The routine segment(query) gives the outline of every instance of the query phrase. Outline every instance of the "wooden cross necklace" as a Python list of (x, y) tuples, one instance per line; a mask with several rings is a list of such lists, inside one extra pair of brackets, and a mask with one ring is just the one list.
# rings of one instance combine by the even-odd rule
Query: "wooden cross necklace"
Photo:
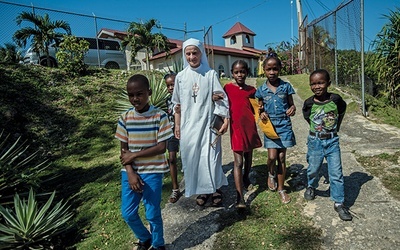
[(196, 103), (196, 100), (197, 94), (199, 90), (199, 85), (196, 83), (194, 83), (193, 87), (192, 85), (192, 89), (193, 93), (192, 96), (194, 100), (194, 103)]

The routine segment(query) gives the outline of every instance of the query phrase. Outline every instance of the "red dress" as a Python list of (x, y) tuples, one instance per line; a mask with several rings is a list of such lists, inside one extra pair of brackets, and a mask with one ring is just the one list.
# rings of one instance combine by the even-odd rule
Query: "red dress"
[(249, 152), (255, 148), (261, 147), (262, 145), (260, 138), (258, 134), (256, 125), (252, 106), (248, 98), (254, 98), (256, 90), (254, 87), (246, 85), (243, 86), (243, 88), (236, 85), (232, 83), (229, 83), (224, 86), (224, 89), (228, 97), (230, 113), (230, 129), (231, 147), (233, 151)]

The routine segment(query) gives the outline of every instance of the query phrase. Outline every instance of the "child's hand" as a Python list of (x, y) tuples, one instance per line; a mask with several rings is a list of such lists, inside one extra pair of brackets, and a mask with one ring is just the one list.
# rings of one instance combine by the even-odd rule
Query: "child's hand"
[(287, 115), (290, 116), (294, 116), (296, 111), (296, 108), (293, 104), (286, 112)]
[(133, 172), (127, 172), (128, 176), (128, 181), (130, 186), (133, 191), (140, 193), (144, 190), (142, 188), (144, 185), (144, 183), (138, 174), (132, 171)]
[(269, 118), (268, 113), (264, 112), (260, 113), (260, 119), (263, 120), (268, 120)]
[(176, 104), (174, 108), (174, 112), (178, 114), (182, 113), (181, 112), (181, 108), (180, 104)]
[(174, 134), (177, 139), (180, 139), (180, 127), (179, 126), (175, 126), (175, 129)]
[(227, 132), (229, 124), (229, 118), (224, 118), (224, 122), (219, 131), (217, 131), (221, 134), (223, 134)]
[(121, 152), (120, 158), (122, 165), (124, 165), (131, 164), (133, 161), (135, 157), (135, 154), (132, 152), (128, 151), (124, 149), (122, 149)]
[(224, 94), (222, 93), (213, 93), (213, 94), (212, 98), (214, 102), (217, 101), (224, 99)]

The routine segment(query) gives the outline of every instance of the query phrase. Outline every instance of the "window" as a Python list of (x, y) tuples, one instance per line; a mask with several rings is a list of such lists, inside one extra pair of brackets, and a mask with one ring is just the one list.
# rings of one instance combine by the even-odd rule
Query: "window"
[(249, 44), (250, 44), (250, 36), (248, 35), (246, 35), (245, 39), (246, 37), (246, 43)]
[(219, 65), (218, 70), (218, 75), (221, 77), (225, 77), (226, 75), (225, 76), (225, 71), (223, 65)]
[(230, 43), (231, 45), (236, 44), (236, 36), (232, 36), (230, 40)]

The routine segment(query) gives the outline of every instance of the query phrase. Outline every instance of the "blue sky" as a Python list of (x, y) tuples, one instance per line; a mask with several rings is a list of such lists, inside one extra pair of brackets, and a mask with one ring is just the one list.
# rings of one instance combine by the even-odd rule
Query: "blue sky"
[[(232, 27), (235, 23), (239, 21), (255, 33), (255, 47), (259, 49), (265, 49), (269, 46), (274, 47), (278, 42), (296, 40), (298, 36), (297, 28), (296, 0), (253, 0), (249, 1), (241, 0), (204, 0), (200, 1), (188, 0), (173, 0), (169, 1), (161, 0), (120, 1), (100, 0), (5, 0), (3, 1), (63, 11), (109, 18), (113, 19), (137, 22), (154, 18), (158, 20), (164, 28), (162, 32), (169, 38), (184, 40), (184, 32), (169, 29), (184, 30), (185, 26), (188, 32), (187, 38), (191, 37), (202, 39), (203, 32), (198, 31), (213, 26), (213, 39), (215, 45), (224, 46), (222, 35)], [(386, 22), (382, 15), (387, 14), (396, 7), (400, 7), (400, 0), (364, 0), (365, 10), (365, 32), (366, 48)], [(336, 8), (343, 0), (301, 0), (303, 16), (308, 15), (309, 22)], [(3, 13), (0, 18), (0, 45), (11, 40), (1, 36), (4, 30), (11, 33), (10, 26), (16, 25), (12, 19), (6, 19)], [(81, 26), (78, 35), (93, 36), (92, 34), (82, 34), (91, 29)], [(0, 7), (4, 6), (0, 1)], [(57, 20), (61, 18), (51, 18)]]

